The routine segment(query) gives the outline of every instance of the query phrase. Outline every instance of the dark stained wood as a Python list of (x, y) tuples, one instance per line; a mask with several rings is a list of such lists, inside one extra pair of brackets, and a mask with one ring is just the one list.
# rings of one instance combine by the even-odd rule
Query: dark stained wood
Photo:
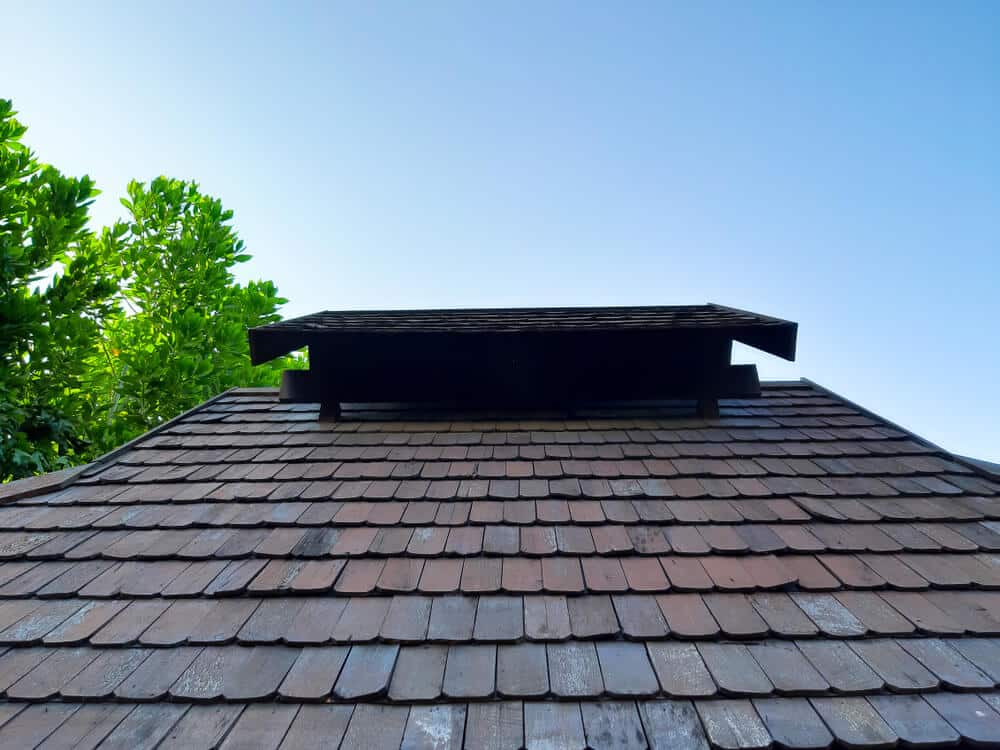
[(753, 699), (753, 705), (773, 740), (782, 747), (795, 748), (799, 750), (824, 750), (832, 745), (833, 737), (823, 722), (807, 700), (802, 698), (778, 698), (776, 699)]
[(450, 642), (471, 640), (473, 636), (473, 629), (476, 618), (477, 602), (475, 597), (456, 596), (437, 596), (433, 597), (427, 636), (428, 641), (437, 641)]
[(427, 706), (415, 706), (411, 707), (400, 750), (461, 750), (463, 743), (466, 714), (466, 706), (459, 704), (439, 704)]
[(93, 750), (104, 740), (135, 706), (127, 704), (104, 704), (83, 704), (37, 747), (37, 750), (63, 750), (68, 747), (77, 750)]
[(851, 645), (854, 650), (885, 682), (889, 688), (897, 692), (910, 692), (934, 689), (941, 684), (937, 678), (904, 650), (894, 641), (886, 639), (860, 641)]
[(499, 645), (497, 655), (497, 692), (501, 697), (522, 698), (545, 696), (549, 689), (549, 683), (546, 652), (545, 646), (540, 644), (523, 643), (514, 645)]
[(994, 681), (944, 641), (937, 639), (900, 639), (897, 643), (925, 667), (937, 676), (946, 688), (959, 691), (972, 691), (994, 688)]
[(434, 700), (441, 695), (445, 666), (448, 655), (448, 648), (444, 646), (421, 645), (401, 647), (388, 691), (389, 699), (396, 701), (417, 701)]
[(426, 638), (431, 609), (431, 598), (423, 596), (401, 595), (393, 597), (380, 630), (380, 634), (383, 639), (390, 641), (409, 642), (422, 641)]
[(647, 650), (652, 664), (664, 693), (676, 697), (706, 697), (716, 694), (716, 686), (711, 676), (695, 646), (689, 643), (666, 643), (647, 643)]
[(866, 634), (867, 628), (845, 607), (830, 594), (814, 594), (796, 593), (791, 595), (795, 602), (817, 626), (823, 633), (833, 637), (842, 638), (857, 637)]
[(298, 706), (277, 704), (251, 704), (245, 708), (220, 746), (219, 750), (270, 750), (278, 747), (295, 717), (298, 711)]
[(192, 705), (167, 733), (157, 750), (187, 750), (200, 744), (205, 747), (215, 747), (230, 729), (239, 717), (244, 707), (240, 705)]
[(594, 750), (644, 750), (648, 747), (641, 720), (634, 702), (607, 701), (603, 702), (586, 702), (581, 704), (581, 712), (588, 746)]
[(677, 637), (686, 638), (703, 638), (715, 636), (719, 631), (718, 626), (699, 594), (665, 594), (657, 597), (657, 602), (671, 630)]
[(139, 705), (129, 712), (99, 746), (104, 750), (133, 750), (138, 747), (155, 747), (165, 736), (187, 710), (187, 706), (163, 703)]
[(331, 638), (332, 632), (349, 602), (342, 598), (330, 598), (309, 599), (299, 607), (289, 606), (292, 616), (291, 622), (283, 637), (286, 643), (297, 645), (317, 645), (325, 643)]
[(443, 692), (447, 697), (464, 699), (489, 697), (493, 694), (495, 686), (496, 664), (496, 645), (456, 645), (450, 646), (444, 675)]
[(848, 748), (866, 748), (878, 749), (895, 747), (898, 737), (868, 702), (863, 697), (837, 698), (817, 698), (811, 699), (812, 704), (836, 739)]
[(836, 641), (798, 641), (797, 646), (832, 688), (839, 692), (851, 693), (878, 690), (884, 687), (884, 680), (844, 642)]
[(770, 641), (765, 643), (748, 644), (748, 649), (751, 655), (761, 667), (774, 686), (775, 692), (785, 695), (800, 695), (821, 694), (829, 689), (829, 685), (799, 650), (793, 642), (781, 641)]
[(122, 699), (139, 700), (157, 700), (167, 695), (168, 691), (200, 654), (202, 649), (197, 647), (177, 648), (153, 650), (149, 657), (121, 683), (114, 689), (115, 696)]
[(887, 635), (908, 634), (914, 632), (914, 625), (901, 615), (875, 593), (844, 591), (834, 594), (835, 598), (855, 616), (871, 633), (879, 635)]
[(141, 634), (167, 610), (170, 601), (134, 601), (130, 603), (95, 634), (90, 637), (90, 643), (96, 646), (115, 645), (127, 645), (137, 642)]
[(382, 695), (387, 689), (399, 649), (399, 646), (381, 645), (361, 645), (352, 647), (334, 687), (334, 694), (340, 699), (355, 700)]
[(56, 650), (6, 690), (10, 698), (40, 700), (54, 697), (59, 693), (60, 689), (99, 655), (97, 650), (81, 647), (75, 647)]
[(700, 654), (715, 681), (723, 693), (731, 695), (763, 695), (771, 693), (773, 685), (744, 646), (739, 644), (699, 643), (697, 647)]
[(360, 704), (355, 707), (339, 750), (399, 750), (409, 712), (409, 707), (384, 705)]
[(464, 744), (465, 750), (519, 750), (523, 745), (523, 708), (521, 702), (498, 702), (486, 703), (480, 702), (468, 704)]
[(746, 700), (699, 701), (695, 705), (709, 739), (713, 745), (722, 750), (765, 750), (771, 746), (771, 737), (750, 701)]
[(610, 597), (606, 595), (597, 595), (589, 596), (567, 597), (567, 603), (573, 637), (582, 638), (591, 638), (603, 636), (616, 635), (620, 628)]
[(628, 638), (640, 639), (649, 638), (660, 638), (667, 634), (668, 627), (654, 597), (642, 595), (620, 595), (612, 597), (613, 605), (624, 636)]
[(21, 750), (34, 747), (53, 732), (79, 708), (72, 704), (37, 704), (27, 706), (0, 728), (0, 747), (4, 750)]
[(60, 689), (60, 693), (67, 698), (93, 699), (110, 697), (121, 682), (127, 678), (152, 652), (148, 649), (131, 648), (133, 649), (118, 649), (99, 652), (98, 657)]
[[(331, 636), (334, 641), (341, 642), (361, 642), (375, 640), (378, 636), (383, 622), (387, 614), (391, 601), (390, 597), (352, 597), (333, 628)], [(300, 618), (304, 615), (300, 611)]]
[(708, 744), (702, 724), (692, 703), (688, 701), (671, 701), (659, 700), (638, 702), (638, 707), (651, 750), (708, 750)]
[(555, 696), (564, 698), (581, 697), (597, 697), (605, 691), (600, 664), (594, 643), (571, 641), (571, 642), (549, 644), (546, 648), (548, 658), (549, 674), (552, 692)]
[(321, 747), (330, 748), (337, 748), (345, 733), (354, 709), (353, 705), (305, 705), (301, 706), (280, 745), (278, 750), (313, 750), (319, 741)]
[(300, 650), (296, 659), (278, 689), (279, 695), (285, 698), (305, 701), (325, 699), (330, 693), (350, 650), (346, 647), (334, 647), (312, 648), (308, 647)]
[(562, 750), (585, 750), (586, 740), (579, 704), (574, 703), (533, 702), (524, 704), (524, 736), (526, 750), (551, 750), (556, 747)]
[(1000, 714), (978, 696), (947, 693), (937, 693), (924, 696), (925, 700), (953, 727), (966, 739), (978, 745), (994, 747), (1000, 743)]
[(473, 639), (481, 641), (512, 641), (521, 639), (524, 634), (524, 620), (522, 598), (505, 596), (481, 596), (478, 602)]
[(618, 641), (598, 642), (596, 646), (606, 692), (612, 696), (623, 697), (648, 696), (655, 695), (660, 688), (649, 660), (644, 644)]
[(771, 592), (750, 594), (749, 599), (751, 604), (768, 625), (769, 630), (773, 633), (788, 637), (806, 637), (814, 635), (818, 632), (818, 628), (802, 611), (787, 594)]
[(919, 747), (943, 747), (955, 744), (961, 739), (960, 734), (937, 713), (920, 695), (874, 695), (866, 697), (868, 701), (890, 728), (903, 742)]
[(747, 638), (762, 637), (768, 634), (768, 626), (755, 610), (746, 596), (741, 594), (703, 594), (702, 598), (712, 615), (725, 635), (732, 638)]
[(523, 600), (524, 606), (525, 634), (528, 639), (537, 640), (564, 640), (570, 637), (572, 633), (567, 598), (560, 596), (525, 596)]

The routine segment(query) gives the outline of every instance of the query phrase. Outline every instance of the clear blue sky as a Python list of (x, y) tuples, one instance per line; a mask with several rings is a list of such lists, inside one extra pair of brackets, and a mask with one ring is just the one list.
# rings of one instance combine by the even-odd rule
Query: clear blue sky
[(127, 180), (163, 174), (195, 179), (235, 210), (238, 229), (254, 256), (242, 276), (272, 278), (289, 300), (287, 316), (331, 308), (642, 304), (716, 301), (799, 321), (799, 359), (794, 365), (745, 352), (769, 378), (806, 376), (955, 451), (1000, 461), (1000, 3), (834, 2), (726, 3), (221, 3), (7, 3), (0, 68), (0, 96), (14, 98), (38, 155), (72, 174), (90, 173), (105, 192), (93, 212), (98, 222), (113, 219)]

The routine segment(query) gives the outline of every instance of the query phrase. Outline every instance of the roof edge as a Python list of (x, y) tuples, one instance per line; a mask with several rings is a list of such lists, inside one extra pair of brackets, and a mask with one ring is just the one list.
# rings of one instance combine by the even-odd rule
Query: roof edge
[[(158, 425), (127, 442), (98, 457), (94, 461), (71, 468), (30, 477), (0, 486), (0, 504), (69, 487), (80, 477), (92, 475), (103, 468), (120, 455), (145, 440), (156, 435), (180, 421), (229, 394), (237, 388), (230, 388)], [(8, 493), (4, 489), (21, 482), (27, 483), (19, 490), (14, 490)], [(48, 478), (55, 481), (44, 481)]]
[(955, 462), (970, 469), (977, 474), (992, 480), (1000, 479), (1000, 473), (992, 473), (983, 463), (989, 463), (963, 456), (950, 451), (905, 427), (845, 397), (838, 393), (807, 378), (803, 377), (801, 381), (826, 394), (841, 401), (868, 416), (904, 433), (916, 441), (945, 455)]

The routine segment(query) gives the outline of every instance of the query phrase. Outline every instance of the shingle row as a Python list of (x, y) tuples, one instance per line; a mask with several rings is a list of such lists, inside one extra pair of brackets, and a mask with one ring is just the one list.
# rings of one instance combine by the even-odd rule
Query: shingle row
[(998, 588), (998, 558), (994, 555), (954, 555), (932, 560), (918, 555), (789, 555), (785, 556), (719, 557), (481, 557), (424, 559), (409, 557), (335, 559), (279, 558), (153, 561), (72, 560), (37, 563), (33, 561), (0, 564), (0, 598), (80, 595), (100, 598), (118, 596), (227, 596), (244, 592), (274, 594), (335, 592), (346, 594), (419, 591), (429, 593), (552, 592), (556, 593), (613, 592), (718, 591), (727, 592), (787, 590), (814, 591), (860, 590), (915, 591), (943, 588)]
[(282, 646), (225, 646), (109, 649), (36, 647), (10, 650), (0, 656), (0, 690), (9, 698), (19, 700), (92, 700), (114, 698), (125, 700), (266, 700), (276, 697), (305, 701), (386, 699), (397, 702), (513, 698), (685, 697), (866, 694), (884, 692), (990, 691), (1000, 684), (1000, 648), (994, 640), (882, 639), (849, 643), (840, 641), (770, 641), (748, 644), (603, 641), (548, 644), (398, 646), (387, 644), (297, 648)]
[(902, 593), (843, 592), (835, 594), (704, 594), (545, 596), (397, 596), (264, 598), (252, 596), (217, 599), (139, 599), (135, 600), (25, 599), (0, 603), (0, 646), (93, 644), (97, 646), (286, 643), (302, 645), (362, 642), (502, 642), (616, 638), (641, 639), (760, 639), (775, 636), (785, 638), (822, 636), (847, 639), (884, 636), (912, 636), (922, 634), (1000, 636), (1000, 612), (995, 601), (978, 592)]
[(205, 705), (130, 703), (0, 703), (0, 747), (19, 748), (37, 746), (51, 750), (86, 747), (176, 750), (236, 749), (251, 746), (260, 750), (303, 750), (315, 748), (317, 736), (332, 750), (392, 750), (424, 748), (518, 750), (522, 748), (556, 750), (706, 750), (710, 746), (734, 750), (767, 750), (772, 747), (811, 750), (830, 747), (836, 739), (842, 746), (861, 749), (895, 747), (900, 741), (913, 748), (949, 747), (963, 740), (981, 747), (1000, 742), (1000, 702), (995, 694), (930, 694), (832, 698), (733, 699), (692, 702), (677, 700), (576, 702), (516, 701), (427, 705), (251, 703)]
[[(80, 530), (0, 532), (0, 559), (89, 559), (102, 556), (110, 559), (227, 558), (247, 556), (274, 557), (337, 557), (407, 555), (426, 556), (526, 555), (530, 557), (554, 555), (655, 555), (671, 553), (679, 555), (803, 553), (962, 553), (1000, 551), (1000, 526), (997, 522), (940, 524), (772, 524), (712, 525), (532, 524), (406, 525), (402, 524), (346, 525), (360, 517), (379, 518), (374, 509), (351, 503), (337, 511), (334, 519), (327, 518), (332, 509), (267, 507), (268, 518), (280, 518), (281, 524), (256, 524), (244, 514), (227, 519), (230, 523), (189, 528), (170, 526), (183, 521), (176, 512), (157, 523), (156, 516), (137, 509), (133, 517), (113, 512)], [(437, 510), (431, 521), (461, 520)], [(411, 522), (427, 522), (427, 515), (410, 515)], [(403, 509), (395, 508), (393, 518)]]
[(193, 480), (291, 479), (308, 478), (372, 479), (401, 478), (548, 478), (565, 476), (614, 478), (623, 477), (661, 477), (812, 476), (919, 475), (945, 473), (972, 473), (966, 466), (930, 454), (850, 457), (842, 448), (832, 457), (762, 457), (745, 446), (735, 453), (723, 444), (686, 444), (685, 458), (670, 443), (587, 446), (484, 446), (482, 450), (429, 447), (345, 447), (200, 450), (134, 449), (116, 459), (117, 464), (140, 466), (193, 466)]

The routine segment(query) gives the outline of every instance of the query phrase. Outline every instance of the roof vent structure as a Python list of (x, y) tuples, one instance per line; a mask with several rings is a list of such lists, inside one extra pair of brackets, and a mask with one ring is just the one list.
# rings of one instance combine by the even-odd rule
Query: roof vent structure
[(478, 309), (322, 312), (249, 330), (252, 363), (259, 364), (308, 345), (310, 370), (285, 371), (281, 391), (283, 401), (320, 402), (326, 415), (337, 416), (340, 403), (420, 402), (496, 408), (513, 407), (562, 407), (613, 400), (696, 400), (706, 417), (717, 412), (717, 399), (759, 396), (760, 385), (755, 365), (731, 365), (732, 342), (736, 341), (789, 360), (794, 360), (798, 324), (716, 304), (692, 306)]

